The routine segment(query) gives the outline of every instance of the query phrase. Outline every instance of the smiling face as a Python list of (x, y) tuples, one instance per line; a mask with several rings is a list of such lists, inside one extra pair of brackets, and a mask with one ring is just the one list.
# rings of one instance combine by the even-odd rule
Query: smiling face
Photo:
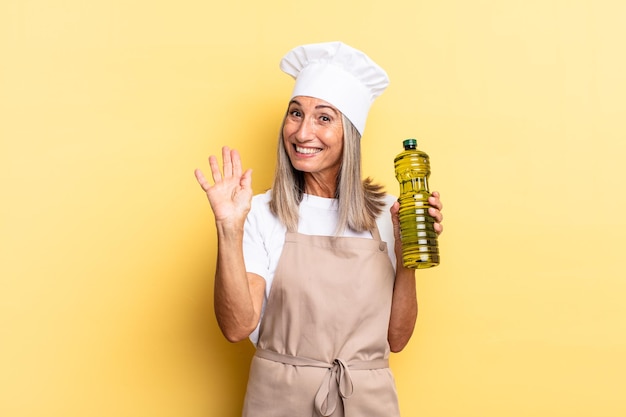
[(341, 166), (343, 147), (343, 130), (342, 115), (334, 106), (320, 99), (304, 96), (296, 96), (290, 101), (283, 128), (283, 139), (285, 149), (294, 168), (304, 173), (308, 193), (315, 192), (311, 188), (322, 186), (335, 189), (337, 177)]

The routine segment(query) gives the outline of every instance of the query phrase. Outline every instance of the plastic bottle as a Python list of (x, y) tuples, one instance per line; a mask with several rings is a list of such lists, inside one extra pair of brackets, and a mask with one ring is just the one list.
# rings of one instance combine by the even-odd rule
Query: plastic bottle
[(399, 216), (401, 231), (403, 265), (408, 268), (419, 269), (433, 267), (439, 264), (439, 254), (437, 238), (437, 234), (434, 229), (435, 219), (428, 214), (428, 199), (430, 195), (428, 184), (428, 179), (430, 175), (430, 165), (428, 155), (417, 148), (417, 141), (413, 139), (407, 139), (403, 141), (404, 151), (397, 155), (394, 161), (396, 177), (400, 186), (400, 195), (398, 200), (400, 204)]

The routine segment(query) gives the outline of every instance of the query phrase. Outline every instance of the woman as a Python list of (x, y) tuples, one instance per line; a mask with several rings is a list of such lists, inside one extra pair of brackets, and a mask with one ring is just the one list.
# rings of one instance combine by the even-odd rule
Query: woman
[[(229, 341), (236, 342), (249, 337), (258, 348), (252, 362), (243, 416), (380, 416), (391, 417), (399, 415), (395, 385), (388, 363), (389, 352), (401, 351), (411, 338), (417, 314), (415, 271), (402, 266), (397, 202), (369, 179), (361, 180), (360, 142), (370, 104), (389, 85), (386, 73), (366, 55), (340, 42), (299, 46), (281, 60), (281, 69), (295, 78), (296, 82), (281, 129), (276, 173), (272, 189), (264, 194), (252, 196), (250, 168), (244, 171), (237, 151), (224, 147), (222, 172), (214, 155), (209, 158), (214, 185), (197, 169), (196, 177), (209, 199), (215, 218), (218, 237), (218, 251), (215, 281), (215, 311), (220, 328)], [(429, 198), (437, 232), (442, 233), (442, 205), (437, 192)]]

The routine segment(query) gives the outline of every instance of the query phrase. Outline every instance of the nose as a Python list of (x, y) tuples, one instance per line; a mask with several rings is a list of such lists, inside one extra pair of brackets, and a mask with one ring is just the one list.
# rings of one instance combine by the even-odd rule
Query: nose
[(295, 133), (295, 139), (299, 142), (306, 142), (314, 139), (315, 135), (315, 129), (314, 120), (308, 117), (304, 117), (298, 127), (297, 131)]

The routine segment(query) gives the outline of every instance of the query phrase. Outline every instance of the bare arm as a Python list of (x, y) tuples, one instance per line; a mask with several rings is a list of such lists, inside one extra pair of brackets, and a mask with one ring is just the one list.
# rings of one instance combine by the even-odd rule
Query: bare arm
[(246, 272), (243, 257), (242, 242), (243, 232), (233, 231), (218, 225), (218, 251), (214, 290), (214, 309), (219, 326), (227, 340), (231, 342), (237, 342), (245, 339), (253, 332), (259, 322), (265, 289), (265, 280), (258, 275)]
[(223, 175), (220, 171), (216, 156), (210, 156), (209, 160), (214, 184), (210, 185), (200, 170), (195, 171), (196, 179), (206, 193), (215, 217), (218, 240), (218, 248), (214, 295), (215, 312), (218, 323), (225, 337), (233, 343), (247, 338), (257, 326), (260, 316), (265, 286), (265, 280), (258, 275), (246, 272), (243, 255), (243, 232), (245, 220), (250, 208), (252, 195), (251, 182), (251, 169), (242, 172), (240, 156), (237, 151), (224, 146), (222, 150), (223, 164)]
[[(415, 270), (403, 267), (402, 261), (399, 220), (398, 216), (399, 204), (396, 202), (391, 208), (391, 213), (394, 229), (396, 261), (396, 275), (393, 293), (391, 313), (388, 335), (389, 346), (392, 352), (399, 352), (404, 348), (410, 339), (413, 333), (418, 313), (418, 308), (415, 278)], [(439, 198), (439, 193), (435, 192), (429, 199), (431, 206), (428, 213), (436, 219), (435, 230), (439, 235), (443, 231), (442, 222), (443, 218), (441, 212), (442, 208), (442, 204)]]

